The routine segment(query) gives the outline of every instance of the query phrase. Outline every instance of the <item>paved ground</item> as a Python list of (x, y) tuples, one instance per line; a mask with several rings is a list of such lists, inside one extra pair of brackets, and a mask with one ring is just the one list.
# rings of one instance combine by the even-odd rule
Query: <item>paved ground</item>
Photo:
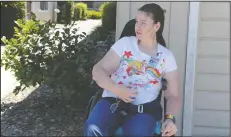
[[(5, 71), (5, 69), (1, 67), (1, 100), (11, 93), (15, 87), (16, 85), (17, 87), (18, 83), (13, 75), (14, 74), (8, 71)], [(86, 21), (80, 21), (76, 22), (76, 27), (80, 27), (80, 29), (79, 31), (87, 32), (85, 33), (89, 34), (93, 31), (95, 27), (101, 25), (101, 20), (88, 20)], [(4, 46), (1, 46), (1, 54), (2, 54), (4, 50)], [(58, 24), (58, 26), (63, 26), (59, 24)]]
[[(89, 20), (85, 21), (76, 21), (75, 23), (75, 27), (79, 27), (79, 31), (83, 32), (87, 32), (85, 33), (89, 34), (93, 31), (95, 27), (101, 25), (101, 20)], [(64, 25), (60, 24), (57, 24), (58, 27), (62, 27)]]
[[(5, 71), (5, 70), (2, 66), (1, 68), (1, 99), (5, 98), (8, 94), (12, 92), (14, 88), (18, 83), (13, 75), (14, 74), (9, 71)], [(4, 50), (4, 46), (1, 46), (1, 56)]]

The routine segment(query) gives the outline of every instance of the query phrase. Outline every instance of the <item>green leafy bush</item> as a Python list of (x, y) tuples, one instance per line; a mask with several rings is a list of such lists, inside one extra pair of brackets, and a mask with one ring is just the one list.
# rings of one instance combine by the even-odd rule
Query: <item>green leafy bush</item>
[(72, 1), (58, 1), (58, 8), (60, 11), (59, 15), (58, 13), (57, 21), (58, 23), (62, 23), (69, 24), (71, 23), (73, 14), (72, 15), (73, 3)]
[(101, 12), (100, 12), (93, 10), (89, 10), (87, 13), (87, 18), (90, 19), (100, 19), (102, 17)]
[[(17, 20), (18, 27), (19, 28), (15, 27), (15, 33), (14, 38), (8, 39), (2, 38), (2, 40), (6, 45), (6, 49), (3, 54), (2, 63), (6, 70), (10, 69), (14, 72), (17, 79), (21, 85), (16, 89), (22, 89), (24, 85), (26, 87), (44, 84), (48, 85), (54, 88), (58, 86), (70, 86), (74, 84), (71, 80), (78, 78), (72, 73), (84, 76), (87, 74), (81, 73), (85, 70), (81, 69), (81, 63), (79, 62), (84, 61), (81, 55), (76, 53), (83, 49), (78, 46), (79, 37), (80, 38), (85, 36), (82, 34), (77, 34), (77, 28), (71, 30), (70, 26), (66, 26), (66, 27), (62, 29), (58, 29), (53, 25), (49, 22), (42, 23), (38, 21), (29, 20), (27, 21)], [(77, 54), (79, 58), (75, 58)], [(18, 92), (19, 90), (14, 91)]]
[(78, 4), (77, 2), (74, 6), (74, 17), (73, 17), (75, 21), (80, 20), (86, 20), (87, 18), (87, 13), (88, 7), (87, 9), (87, 4), (80, 2)]
[[(6, 46), (6, 48), (3, 54), (1, 62), (1, 66), (5, 66), (6, 70), (10, 69), (15, 74), (16, 78), (20, 83), (21, 85), (25, 85), (27, 87), (31, 85), (36, 85), (37, 83), (41, 84), (41, 77), (36, 80), (32, 77), (38, 75), (37, 73), (36, 75), (35, 69), (36, 67), (39, 71), (38, 66), (30, 63), (34, 58), (38, 59), (36, 56), (32, 55), (34, 50), (32, 52), (32, 49), (37, 46), (35, 46), (37, 41), (31, 41), (32, 37), (36, 34), (39, 33), (43, 33), (47, 31), (44, 25), (42, 25), (42, 22), (33, 20), (24, 20), (20, 19), (15, 22), (18, 26), (13, 28), (15, 32), (13, 38), (7, 39), (4, 37), (1, 39), (4, 43)], [(21, 86), (16, 88), (17, 89), (21, 88)], [(28, 69), (27, 70), (28, 67), (32, 67)]]
[[(43, 85), (47, 85), (54, 89), (61, 89), (62, 92), (70, 97), (73, 93), (80, 97), (75, 97), (87, 104), (89, 97), (99, 88), (94, 82), (92, 85), (92, 78), (91, 73), (93, 65), (108, 51), (109, 47), (114, 39), (114, 37), (110, 36), (104, 41), (99, 42), (95, 36), (96, 39), (89, 39), (79, 42), (80, 39), (85, 38), (85, 33), (79, 32), (77, 28), (73, 27), (73, 25), (65, 25), (64, 28), (56, 28), (55, 25), (49, 22), (42, 22), (34, 20), (17, 20), (18, 27), (15, 27), (15, 33), (14, 37), (10, 39), (2, 38), (2, 40), (5, 44), (6, 48), (3, 54), (2, 59), (1, 66), (5, 67), (6, 70), (11, 70), (15, 75), (20, 84), (20, 85), (15, 88), (14, 93), (16, 94), (21, 91), (30, 86)], [(68, 91), (75, 91), (71, 93)]]
[(100, 7), (99, 10), (102, 14), (102, 26), (109, 31), (115, 30), (116, 28), (116, 2), (107, 2), (103, 3)]

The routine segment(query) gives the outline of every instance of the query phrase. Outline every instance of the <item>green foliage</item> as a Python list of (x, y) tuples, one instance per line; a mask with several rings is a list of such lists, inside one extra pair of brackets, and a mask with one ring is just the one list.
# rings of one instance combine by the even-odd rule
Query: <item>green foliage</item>
[[(38, 21), (30, 20), (24, 20), (20, 19), (15, 22), (18, 26), (13, 28), (15, 32), (13, 38), (10, 38), (9, 40), (4, 37), (1, 39), (6, 46), (6, 48), (3, 54), (1, 62), (1, 66), (5, 66), (6, 71), (7, 70), (9, 69), (14, 72), (16, 77), (19, 81), (21, 85), (26, 85), (27, 87), (31, 85), (36, 85), (36, 82), (34, 78), (33, 80), (32, 70), (31, 68), (27, 69), (29, 66), (32, 67), (37, 67), (36, 65), (30, 64), (30, 58), (36, 57), (32, 55), (31, 56), (31, 48), (33, 48), (36, 41), (31, 41), (31, 43), (28, 43), (31, 38), (34, 34), (39, 33), (40, 30), (44, 30), (40, 32), (42, 33), (45, 31), (43, 27), (42, 22)], [(37, 79), (38, 83), (42, 83), (40, 79)], [(19, 87), (15, 88), (19, 90)]]
[(73, 14), (72, 16), (73, 2), (71, 1), (58, 1), (58, 8), (60, 11), (60, 13), (58, 13), (58, 20), (57, 18), (58, 23), (70, 24), (72, 20), (72, 18)]
[(80, 20), (86, 20), (87, 18), (87, 13), (88, 7), (87, 9), (87, 4), (80, 2), (79, 2), (75, 4), (74, 7), (74, 16), (73, 17), (75, 21)]
[(86, 94), (81, 97), (83, 97), (98, 86), (92, 83), (92, 78), (91, 73), (93, 65), (109, 50), (108, 46), (115, 37), (110, 37), (106, 40), (98, 43), (97, 36), (94, 37), (97, 39), (89, 39), (79, 42), (80, 39), (85, 38), (85, 33), (79, 33), (77, 28), (73, 28), (73, 24), (69, 25), (65, 25), (64, 28), (56, 28), (54, 23), (53, 25), (49, 22), (42, 22), (34, 20), (17, 20), (18, 27), (15, 27), (15, 33), (14, 37), (10, 39), (2, 38), (2, 40), (5, 44), (6, 48), (3, 54), (2, 59), (1, 66), (5, 67), (6, 70), (11, 70), (15, 75), (17, 79), (20, 83), (20, 86), (16, 87), (14, 93), (16, 94), (26, 88), (26, 87), (40, 85), (47, 85), (55, 89), (57, 88), (66, 89), (73, 89), (71, 90), (62, 90), (63, 92), (74, 91), (81, 95)]
[(21, 1), (22, 2), (10, 1), (3, 1), (5, 2), (1, 2), (1, 7), (11, 7), (16, 9), (17, 11), (17, 19), (21, 19), (25, 17), (26, 7), (25, 6), (25, 2)]
[(100, 19), (102, 16), (101, 12), (100, 12), (93, 10), (88, 10), (87, 14), (87, 18), (90, 19)]
[(116, 2), (107, 2), (103, 3), (100, 7), (99, 10), (102, 14), (102, 26), (109, 31), (115, 30), (116, 28)]

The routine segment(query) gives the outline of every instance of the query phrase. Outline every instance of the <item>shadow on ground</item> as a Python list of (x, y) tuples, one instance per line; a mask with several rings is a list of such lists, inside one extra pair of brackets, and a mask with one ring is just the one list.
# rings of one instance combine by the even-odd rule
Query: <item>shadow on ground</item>
[(17, 103), (1, 103), (1, 135), (6, 136), (10, 136), (14, 135), (19, 136), (71, 136), (77, 136), (82, 134), (84, 111), (85, 106), (79, 107), (72, 102), (71, 104), (66, 103), (62, 103), (62, 102), (58, 93), (52, 90), (47, 87), (39, 87), (23, 100)]

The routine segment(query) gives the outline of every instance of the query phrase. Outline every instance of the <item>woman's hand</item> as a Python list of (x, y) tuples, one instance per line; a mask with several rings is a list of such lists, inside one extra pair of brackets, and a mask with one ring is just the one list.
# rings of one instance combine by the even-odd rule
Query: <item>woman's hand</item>
[(127, 102), (131, 102), (135, 100), (137, 95), (138, 95), (138, 92), (135, 90), (130, 89), (126, 87), (123, 85), (119, 85), (117, 91), (118, 91), (117, 94), (121, 100), (124, 100), (122, 101), (129, 103)]
[(173, 122), (172, 120), (168, 119), (166, 119), (163, 124), (162, 127), (162, 136), (170, 136), (168, 137), (175, 135), (177, 131), (177, 127), (176, 126)]

